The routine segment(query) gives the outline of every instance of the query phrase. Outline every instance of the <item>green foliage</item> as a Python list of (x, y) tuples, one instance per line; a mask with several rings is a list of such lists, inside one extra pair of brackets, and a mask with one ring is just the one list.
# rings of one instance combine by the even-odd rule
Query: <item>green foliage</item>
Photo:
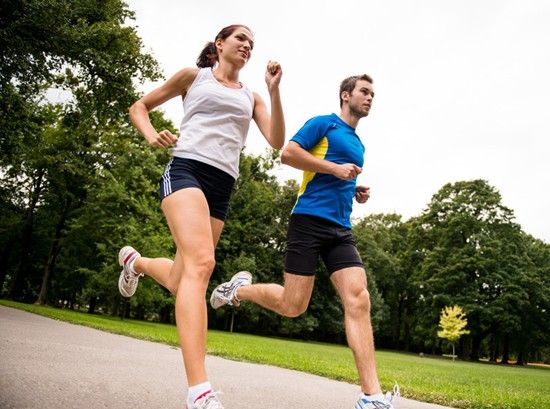
[(500, 195), (484, 181), (471, 181), (445, 185), (433, 198), (429, 206), (414, 223), (415, 236), (411, 244), (411, 250), (420, 254), (420, 262), (412, 277), (418, 286), (421, 301), (414, 336), (426, 340), (425, 345), (433, 348), (435, 344), (435, 328), (441, 308), (452, 303), (464, 305), (469, 312), (472, 334), (478, 337), (487, 329), (480, 322), (487, 320), (485, 314), (489, 312), (489, 307), (492, 296), (500, 288), (502, 275), (492, 269), (488, 264), (493, 259), (490, 254), (493, 250), (491, 246), (495, 241), (502, 226), (509, 225), (512, 218), (512, 212), (500, 204)]
[(397, 347), (402, 343), (399, 332), (396, 328), (401, 327), (401, 318), (398, 312), (402, 310), (408, 289), (407, 271), (400, 266), (399, 254), (402, 250), (406, 230), (399, 215), (391, 214), (387, 215), (381, 214), (373, 214), (360, 220), (354, 225), (353, 230), (357, 240), (358, 249), (362, 257), (367, 273), (372, 302), (372, 315), (373, 327), (377, 336), (377, 342)]
[[(141, 41), (129, 23), (134, 16), (120, 0), (99, 1), (95, 0), (31, 0), (2, 3), (2, 23), (0, 27), (0, 46), (3, 50), (0, 68), (0, 148), (0, 176), (4, 193), (16, 191), (17, 195), (3, 195), (3, 204), (11, 215), (1, 226), (10, 232), (8, 238), (16, 238), (21, 242), (20, 250), (6, 241), (2, 248), (0, 286), (13, 298), (46, 302), (49, 284), (64, 290), (49, 296), (54, 300), (60, 297), (74, 303), (84, 281), (62, 279), (63, 274), (70, 271), (61, 269), (55, 274), (56, 267), (70, 268), (64, 256), (66, 239), (71, 233), (71, 224), (78, 218), (92, 188), (120, 153), (110, 147), (111, 135), (122, 134), (127, 123), (127, 107), (138, 97), (132, 81), (158, 78), (158, 66), (150, 55), (141, 53)], [(53, 88), (64, 96), (59, 104), (48, 103), (47, 95)], [(74, 269), (81, 279), (88, 263), (84, 262)], [(80, 250), (79, 254), (94, 253)]]
[[(7, 84), (15, 84), (22, 94), (36, 95), (44, 84), (56, 83), (60, 88), (79, 89), (82, 95), (103, 103), (112, 112), (124, 112), (135, 95), (131, 80), (136, 77), (140, 79), (158, 79), (157, 64), (150, 55), (141, 53), (142, 45), (134, 27), (127, 24), (135, 17), (122, 0), (16, 0), (2, 4), (2, 24), (0, 28), (0, 47), (3, 51), (0, 67), (0, 83), (3, 87)], [(95, 109), (101, 109), (97, 103)]]
[(439, 325), (441, 329), (437, 333), (438, 337), (446, 339), (453, 343), (459, 340), (461, 336), (470, 332), (471, 331), (465, 329), (467, 322), (466, 316), (461, 308), (455, 305), (456, 306), (449, 306), (444, 308), (441, 312)]

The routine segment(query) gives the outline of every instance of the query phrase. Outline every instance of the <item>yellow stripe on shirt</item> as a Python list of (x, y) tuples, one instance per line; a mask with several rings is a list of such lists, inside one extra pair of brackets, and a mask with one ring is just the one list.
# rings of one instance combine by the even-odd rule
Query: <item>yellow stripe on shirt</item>
[[(312, 148), (309, 152), (311, 154), (315, 157), (320, 159), (324, 159), (328, 150), (329, 145), (327, 137), (325, 135), (320, 141), (317, 145)], [(308, 171), (304, 171), (303, 176), (302, 182), (300, 188), (298, 192), (298, 199), (304, 192), (308, 184), (315, 176), (316, 172)]]

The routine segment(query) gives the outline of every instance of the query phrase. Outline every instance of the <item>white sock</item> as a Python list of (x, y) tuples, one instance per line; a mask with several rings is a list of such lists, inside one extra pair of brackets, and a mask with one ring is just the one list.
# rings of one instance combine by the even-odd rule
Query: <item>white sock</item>
[(187, 402), (188, 408), (192, 408), (196, 400), (203, 395), (212, 390), (211, 383), (208, 381), (189, 387), (188, 391)]
[(139, 256), (134, 256), (132, 260), (129, 261), (128, 265), (129, 269), (133, 274), (137, 276), (141, 274), (137, 272), (134, 267), (136, 261)]
[(368, 395), (364, 393), (364, 394), (368, 399), (370, 401), (375, 401), (384, 402), (385, 398), (384, 394), (382, 393)]

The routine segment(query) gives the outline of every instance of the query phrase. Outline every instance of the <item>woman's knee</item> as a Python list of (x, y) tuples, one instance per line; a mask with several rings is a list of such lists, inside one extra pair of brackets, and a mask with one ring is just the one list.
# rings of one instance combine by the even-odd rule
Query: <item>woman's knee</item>
[(213, 255), (199, 255), (199, 256), (187, 259), (183, 262), (184, 266), (177, 282), (170, 283), (169, 291), (173, 294), (176, 295), (182, 281), (193, 281), (206, 287), (208, 283), (216, 264), (215, 260)]
[(208, 282), (213, 271), (215, 267), (216, 263), (214, 255), (210, 254), (206, 254), (202, 255), (198, 255), (190, 260), (186, 260), (184, 264), (185, 268), (184, 274), (188, 277), (192, 277), (196, 279)]
[(209, 278), (213, 271), (215, 267), (216, 263), (214, 255), (210, 254), (205, 256), (200, 257), (197, 261), (197, 270), (202, 274), (206, 274)]

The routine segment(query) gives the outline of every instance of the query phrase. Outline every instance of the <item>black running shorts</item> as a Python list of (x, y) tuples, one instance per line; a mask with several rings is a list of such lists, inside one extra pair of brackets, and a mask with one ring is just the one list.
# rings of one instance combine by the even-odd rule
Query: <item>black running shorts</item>
[(298, 214), (291, 214), (287, 234), (287, 249), (285, 263), (285, 271), (292, 274), (308, 276), (314, 275), (317, 267), (319, 256), (321, 256), (329, 274), (347, 267), (363, 267), (363, 262), (357, 249), (355, 240), (350, 229), (339, 225), (325, 219), (314, 216)]
[(166, 167), (165, 171), (160, 180), (160, 187), (159, 192), (161, 201), (173, 192), (183, 189), (193, 187), (201, 189), (205, 196), (208, 204), (211, 216), (220, 220), (225, 221), (228, 212), (229, 204), (235, 181), (233, 177), (227, 173), (217, 168), (199, 161), (177, 157), (173, 157)]

